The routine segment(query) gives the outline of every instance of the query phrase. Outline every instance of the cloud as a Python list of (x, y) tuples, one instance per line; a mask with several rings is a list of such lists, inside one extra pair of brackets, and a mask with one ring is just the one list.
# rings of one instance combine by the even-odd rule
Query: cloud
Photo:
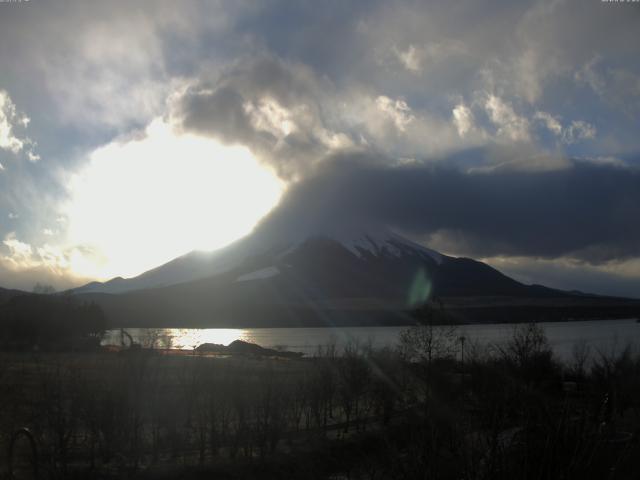
[(470, 135), (461, 141), (454, 126), (448, 118), (435, 115), (431, 112), (414, 108), (405, 98), (361, 92), (349, 92), (349, 98), (343, 101), (344, 106), (340, 111), (343, 121), (341, 123), (354, 141), (362, 150), (379, 153), (385, 156), (390, 163), (396, 163), (393, 159), (412, 158), (421, 161), (475, 144), (477, 139)]
[[(14, 103), (6, 90), (0, 89), (0, 149), (6, 150), (16, 155), (24, 150), (28, 159), (33, 162), (39, 160), (40, 156), (33, 152), (37, 144), (26, 136), (18, 136), (15, 132), (16, 127), (25, 130), (30, 123), (30, 119), (22, 112), (18, 111)], [(4, 166), (0, 163), (0, 171), (6, 170)]]
[(637, 118), (640, 107), (640, 74), (627, 67), (623, 67), (607, 65), (605, 58), (597, 53), (574, 72), (574, 79), (577, 83), (588, 87), (609, 105), (624, 112), (628, 115)]
[(407, 127), (415, 118), (412, 114), (410, 108), (404, 100), (393, 100), (386, 96), (381, 95), (376, 98), (376, 105), (380, 111), (386, 114), (400, 132), (405, 132)]
[(452, 112), (454, 124), (457, 130), (460, 137), (465, 137), (469, 133), (475, 128), (475, 124), (474, 120), (473, 113), (464, 103), (460, 103), (454, 108)]
[(467, 53), (467, 48), (463, 43), (457, 40), (442, 39), (439, 41), (433, 41), (421, 46), (409, 44), (406, 50), (401, 50), (394, 46), (392, 52), (400, 63), (406, 70), (415, 74), (423, 73), (425, 69), (432, 71), (438, 67), (442, 62), (454, 56), (459, 56)]
[(534, 119), (540, 122), (563, 143), (569, 145), (584, 140), (591, 140), (595, 138), (597, 131), (595, 127), (586, 121), (580, 120), (573, 120), (567, 127), (563, 126), (559, 117), (555, 117), (547, 112), (537, 111), (534, 116)]
[(28, 118), (18, 113), (14, 104), (6, 91), (0, 89), (0, 149), (7, 150), (15, 154), (19, 153), (24, 147), (24, 141), (16, 136), (13, 131), (16, 123), (22, 124), (25, 127), (28, 123)]
[(496, 137), (515, 142), (530, 142), (529, 123), (527, 119), (516, 114), (511, 104), (494, 95), (488, 95), (484, 104), (487, 114), (497, 128)]
[(36, 283), (41, 283), (54, 286), (57, 290), (62, 290), (82, 284), (90, 279), (77, 274), (71, 267), (77, 258), (89, 255), (89, 252), (76, 248), (63, 249), (47, 244), (37, 247), (18, 239), (15, 233), (11, 232), (4, 237), (0, 251), (0, 276), (3, 280), (3, 287), (9, 286), (23, 290), (30, 291)]
[(548, 113), (539, 111), (534, 114), (534, 119), (539, 121), (543, 123), (547, 129), (557, 136), (561, 136), (563, 129), (559, 119)]
[(596, 128), (592, 125), (584, 121), (576, 121), (574, 120), (563, 132), (562, 138), (563, 142), (570, 144), (580, 140), (591, 139), (595, 138), (596, 134)]
[(307, 66), (287, 63), (270, 55), (245, 60), (209, 80), (206, 76), (190, 86), (174, 99), (171, 116), (174, 122), (185, 130), (212, 137), (229, 144), (240, 144), (248, 146), (261, 158), (275, 167), (281, 177), (289, 179), (303, 175), (329, 152), (355, 145), (347, 134), (335, 130), (331, 120), (336, 101), (334, 89), (330, 83), (319, 78)]
[[(164, 100), (172, 85), (172, 79), (166, 74), (164, 54), (163, 34), (170, 31), (176, 42), (186, 26), (181, 23), (191, 16), (192, 8), (190, 4), (184, 4), (176, 15), (167, 16), (168, 1), (141, 2), (134, 8), (127, 2), (116, 0), (109, 5), (71, 0), (63, 5), (43, 4), (35, 8), (24, 8), (0, 20), (0, 27), (4, 35), (0, 55), (23, 84), (11, 85), (40, 108), (46, 107), (43, 117), (49, 122), (57, 122), (61, 129), (72, 128), (95, 134), (95, 129), (101, 128), (120, 131), (125, 127), (142, 123), (155, 115), (163, 106)], [(194, 23), (192, 28), (199, 28), (200, 23)]]
[(638, 169), (609, 164), (567, 160), (565, 168), (528, 171), (509, 169), (495, 169), (480, 173), (469, 173), (452, 166), (369, 167), (373, 162), (364, 157), (336, 160), (328, 164), (325, 173), (294, 188), (282, 202), (283, 207), (273, 214), (283, 216), (282, 224), (295, 223), (298, 215), (312, 218), (316, 215), (350, 223), (365, 219), (388, 224), (443, 251), (475, 257), (524, 256), (547, 258), (571, 257), (580, 262), (594, 265), (640, 257), (640, 228), (633, 219), (640, 217), (640, 173)]
[(63, 248), (45, 243), (40, 246), (34, 246), (19, 239), (15, 232), (11, 232), (4, 237), (2, 243), (5, 248), (5, 254), (0, 257), (0, 264), (4, 269), (16, 272), (27, 271), (45, 271), (49, 272), (48, 276), (55, 276), (63, 278), (69, 276), (73, 277), (77, 276), (71, 267), (75, 256), (82, 254), (87, 254), (87, 252), (82, 252), (82, 248), (75, 247), (71, 248)]
[(406, 51), (395, 50), (396, 55), (403, 66), (408, 70), (414, 72), (420, 72), (422, 68), (422, 58), (421, 60), (422, 53), (413, 45), (409, 45)]
[(205, 77), (175, 96), (172, 105), (171, 121), (188, 131), (212, 137), (229, 144), (245, 144), (262, 160), (275, 168), (284, 180), (294, 180), (311, 176), (325, 158), (346, 151), (375, 151), (383, 153), (389, 158), (424, 158), (477, 143), (477, 138), (470, 136), (462, 142), (450, 120), (424, 111), (415, 111), (403, 97), (391, 97), (366, 88), (349, 86), (341, 89), (306, 66), (267, 55), (244, 59), (221, 73), (214, 73), (211, 79)]
[(587, 85), (596, 93), (601, 96), (605, 94), (605, 80), (596, 69), (598, 64), (601, 60), (600, 56), (596, 55), (587, 62), (579, 69), (574, 74), (574, 79), (578, 82)]
[(31, 245), (20, 241), (16, 237), (14, 231), (5, 236), (3, 243), (9, 250), (9, 254), (2, 258), (9, 264), (19, 268), (29, 267), (33, 266), (32, 256), (33, 252)]
[(614, 261), (605, 264), (593, 265), (586, 265), (582, 262), (577, 262), (571, 258), (549, 259), (526, 257), (491, 257), (480, 259), (515, 279), (528, 284), (534, 283), (566, 290), (579, 290), (583, 292), (617, 296), (640, 298), (640, 258), (619, 262)]

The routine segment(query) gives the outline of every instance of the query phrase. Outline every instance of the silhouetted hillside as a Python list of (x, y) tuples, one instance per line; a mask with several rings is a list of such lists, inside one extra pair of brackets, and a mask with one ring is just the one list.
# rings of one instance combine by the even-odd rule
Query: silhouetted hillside
[(12, 298), (19, 295), (24, 295), (28, 293), (20, 290), (0, 288), (0, 306), (4, 305), (6, 303)]
[(36, 347), (44, 349), (53, 349), (86, 348), (98, 345), (101, 333), (107, 328), (107, 322), (101, 308), (96, 303), (81, 302), (77, 299), (69, 296), (63, 296), (28, 294), (12, 296), (4, 305), (0, 306), (0, 343), (4, 348), (15, 349), (30, 349)]

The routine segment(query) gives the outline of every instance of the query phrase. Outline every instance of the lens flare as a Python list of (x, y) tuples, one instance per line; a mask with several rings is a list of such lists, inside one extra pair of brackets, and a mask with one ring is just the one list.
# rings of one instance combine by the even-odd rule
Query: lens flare
[(428, 301), (432, 292), (432, 283), (429, 275), (424, 268), (420, 268), (414, 277), (413, 281), (409, 290), (407, 302), (409, 307), (416, 307)]

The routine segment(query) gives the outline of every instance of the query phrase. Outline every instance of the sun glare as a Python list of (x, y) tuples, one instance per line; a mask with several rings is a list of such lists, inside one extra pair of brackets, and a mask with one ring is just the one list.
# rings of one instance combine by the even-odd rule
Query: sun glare
[(262, 166), (247, 148), (240, 146), (225, 146), (210, 138), (175, 133), (170, 125), (158, 119), (150, 124), (144, 137), (124, 142), (114, 142), (93, 152), (87, 167), (71, 178), (69, 185), (71, 200), (64, 210), (69, 223), (69, 242), (92, 250), (91, 259), (83, 255), (70, 261), (75, 274), (103, 279), (115, 276), (134, 276), (193, 250), (211, 250), (219, 248), (249, 233), (256, 223), (278, 203), (284, 185), (274, 174)]

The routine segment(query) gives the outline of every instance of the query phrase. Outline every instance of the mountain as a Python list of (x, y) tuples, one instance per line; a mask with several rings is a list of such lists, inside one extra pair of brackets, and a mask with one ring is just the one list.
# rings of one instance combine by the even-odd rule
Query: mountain
[(466, 321), (497, 315), (495, 308), (528, 309), (533, 305), (570, 315), (564, 308), (593, 302), (595, 297), (574, 294), (545, 287), (523, 285), (485, 264), (471, 259), (447, 256), (413, 242), (379, 225), (336, 225), (330, 222), (325, 224), (298, 224), (296, 229), (275, 228), (273, 223), (263, 224), (252, 234), (223, 249), (211, 253), (193, 252), (132, 279), (117, 278), (105, 283), (94, 282), (76, 290), (74, 294), (99, 303), (113, 323), (125, 326), (175, 326), (245, 327), (395, 324), (407, 324), (415, 321), (412, 311), (430, 299), (437, 298), (452, 312)]
[(0, 306), (5, 304), (14, 297), (24, 295), (29, 295), (29, 293), (20, 290), (0, 288)]
[(479, 295), (537, 296), (559, 295), (560, 292), (549, 289), (528, 287), (507, 277), (485, 264), (470, 259), (449, 257), (405, 238), (376, 222), (345, 220), (325, 212), (304, 214), (284, 215), (281, 208), (260, 224), (253, 233), (224, 248), (211, 252), (192, 252), (131, 279), (115, 278), (105, 283), (93, 282), (73, 291), (77, 294), (118, 294), (169, 287), (208, 279), (223, 278), (232, 283), (261, 280), (265, 283), (281, 283), (292, 275), (296, 275), (299, 283), (309, 284), (314, 296), (327, 296), (330, 292), (352, 298), (356, 291), (361, 296), (386, 295), (393, 291), (396, 297), (407, 296), (409, 286), (419, 272), (428, 280), (432, 293), (440, 296)]
[[(321, 183), (307, 182), (303, 188), (292, 188), (280, 205), (259, 223), (251, 234), (215, 252), (192, 252), (131, 279), (116, 278), (104, 283), (93, 282), (73, 291), (75, 295), (98, 303), (112, 323), (121, 326), (155, 326), (248, 327), (401, 324), (415, 323), (425, 302), (432, 301), (460, 321), (509, 321), (629, 315), (628, 309), (637, 307), (624, 300), (561, 291), (537, 285), (525, 285), (478, 261), (447, 256), (412, 241), (389, 229), (379, 215), (357, 202), (344, 202), (344, 195), (334, 195)], [(348, 187), (337, 178), (330, 184), (340, 191)]]
[(299, 230), (292, 235), (275, 234), (271, 229), (263, 228), (255, 233), (219, 250), (212, 252), (194, 251), (131, 279), (115, 278), (105, 283), (93, 282), (74, 290), (75, 293), (121, 293), (152, 288), (164, 287), (210, 277), (232, 271), (250, 274), (246, 269), (260, 266), (268, 260), (278, 264), (302, 247), (306, 248), (320, 240), (336, 243), (353, 256), (361, 259), (372, 257), (400, 258), (407, 255), (411, 255), (438, 263), (442, 261), (443, 255), (401, 237), (386, 229), (357, 230), (351, 227), (343, 230), (311, 231), (303, 232)]

